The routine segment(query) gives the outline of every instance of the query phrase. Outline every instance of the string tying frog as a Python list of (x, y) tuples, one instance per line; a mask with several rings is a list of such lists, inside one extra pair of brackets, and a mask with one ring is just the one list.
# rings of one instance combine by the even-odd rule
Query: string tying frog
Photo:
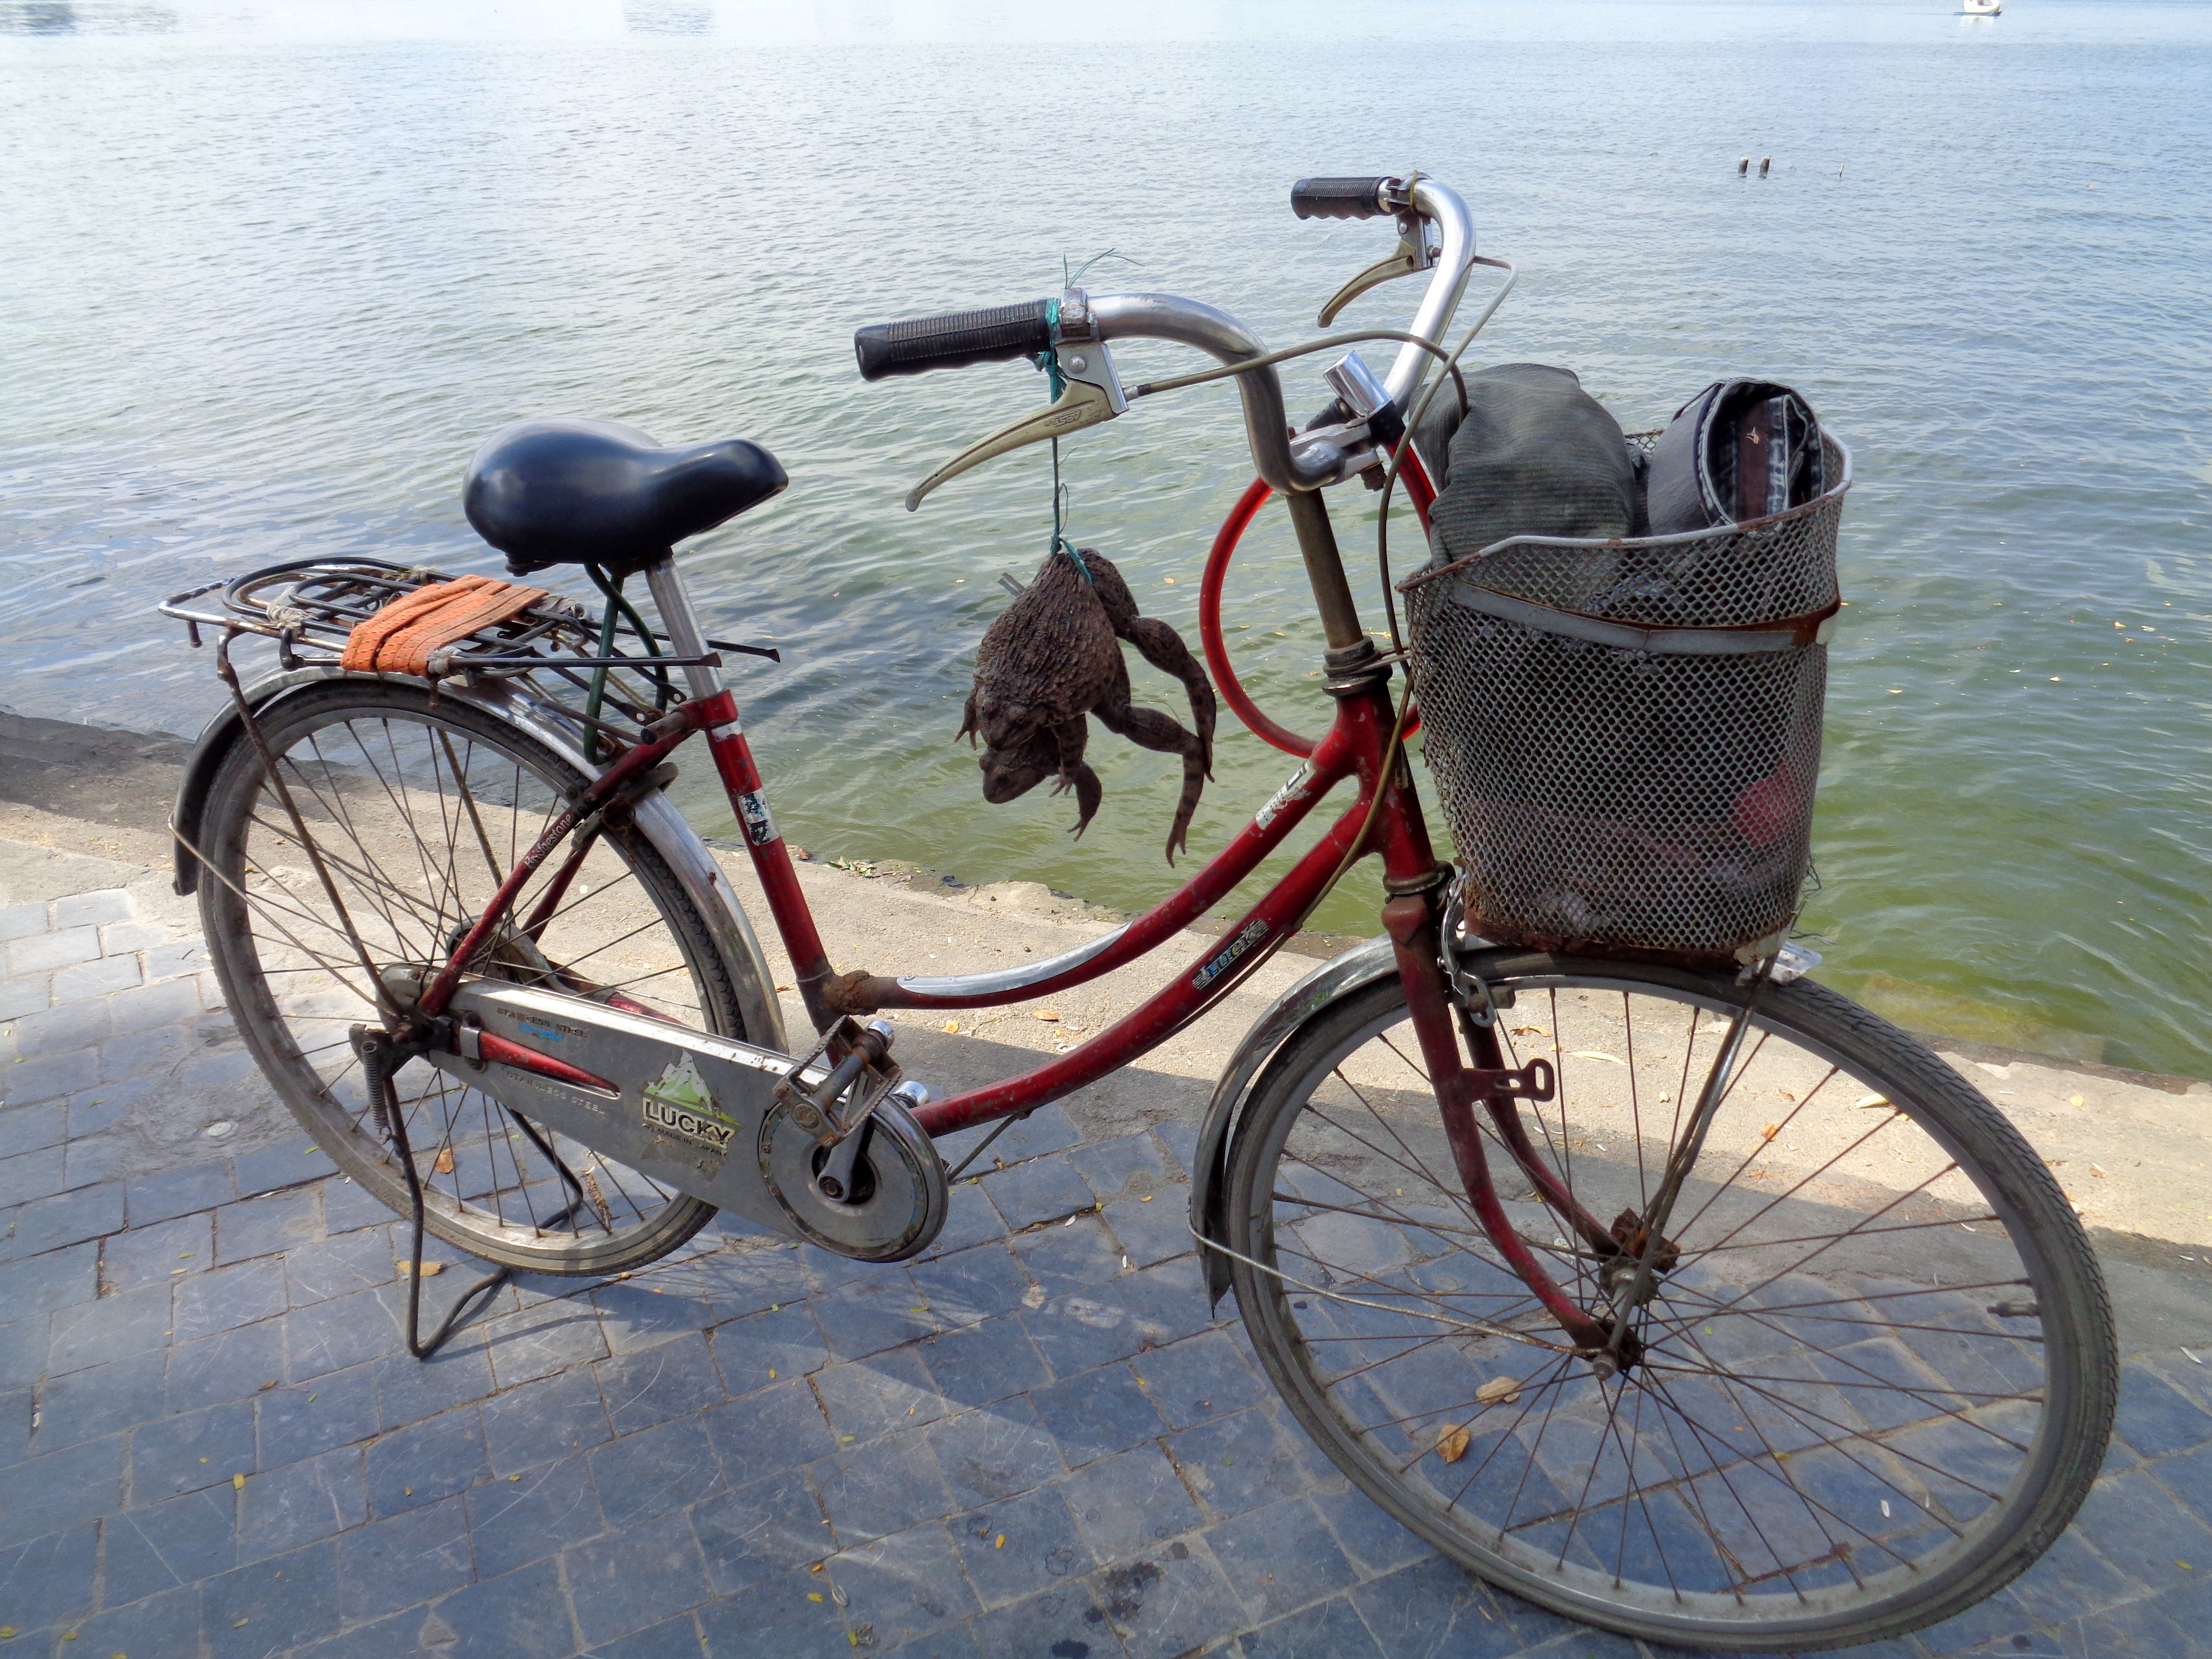
[[(995, 805), (1015, 799), (1049, 775), (1056, 779), (1054, 793), (1075, 792), (1080, 817), (1071, 832), (1080, 837), (1103, 798), (1101, 781), (1085, 759), (1090, 714), (1096, 714), (1109, 729), (1144, 747), (1183, 757), (1183, 787), (1166, 842), (1169, 862), (1186, 847), (1188, 829), (1210, 770), (1217, 702), (1210, 681), (1182, 639), (1163, 621), (1139, 616), (1128, 586), (1112, 563), (1091, 549), (1075, 552), (1063, 546), (1049, 554), (1031, 583), (994, 623), (982, 639), (960, 736), (983, 741), (984, 799)], [(1164, 713), (1133, 705), (1121, 639), (1135, 646), (1149, 663), (1183, 681), (1193, 715), (1195, 734)]]

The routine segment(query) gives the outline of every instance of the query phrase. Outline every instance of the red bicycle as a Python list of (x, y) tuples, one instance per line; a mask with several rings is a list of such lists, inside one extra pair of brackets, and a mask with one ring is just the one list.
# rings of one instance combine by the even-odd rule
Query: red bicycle
[[(1387, 277), (1430, 273), (1411, 326), (1389, 374), (1337, 364), (1329, 408), (1293, 432), (1271, 353), (1228, 313), (1163, 294), (1084, 295), (861, 331), (869, 377), (1036, 354), (1056, 371), (1054, 404), (963, 454), (910, 498), (998, 453), (1117, 416), (1137, 398), (1215, 375), (1236, 379), (1260, 478), (1225, 526), (1207, 569), (1207, 653), (1233, 709), (1303, 763), (1218, 854), (1150, 913), (1049, 961), (967, 976), (838, 975), (816, 929), (720, 665), (668, 550), (783, 487), (774, 458), (743, 441), (669, 451), (604, 422), (534, 422), (495, 439), (471, 470), (471, 514), (521, 566), (582, 565), (595, 603), (361, 561), (286, 565), (229, 583), (219, 609), (167, 611), (217, 630), (234, 704), (206, 735), (177, 811), (180, 888), (196, 890), (228, 1002), (269, 1081), (346, 1174), (434, 1234), (508, 1270), (604, 1275), (672, 1250), (721, 1208), (848, 1257), (896, 1261), (932, 1243), (948, 1206), (941, 1136), (1026, 1113), (1129, 1063), (1214, 1006), (1289, 936), (1356, 859), (1381, 860), (1382, 935), (1316, 968), (1277, 1001), (1231, 1056), (1200, 1132), (1190, 1218), (1214, 1298), (1232, 1289), (1255, 1350), (1290, 1407), (1329, 1457), (1395, 1517), (1485, 1578), (1567, 1614), (1632, 1635), (1702, 1647), (1804, 1650), (1892, 1637), (1949, 1615), (2006, 1583), (2057, 1537), (2094, 1480), (2114, 1405), (2114, 1342), (2097, 1265), (2056, 1182), (2002, 1115), (1919, 1042), (1803, 975), (1815, 958), (1773, 941), (1737, 970), (1492, 945), (1462, 924), (1468, 887), (1433, 851), (1403, 744), (1413, 716), (1353, 605), (1324, 491), (1352, 477), (1401, 479), (1424, 515), (1433, 494), (1407, 433), (1437, 364), (1477, 255), (1461, 198), (1421, 178), (1307, 181), (1293, 197), (1302, 216), (1395, 217), (1399, 250), (1340, 291), (1322, 318)], [(901, 1078), (878, 1009), (963, 1010), (1055, 996), (1176, 938), (1346, 785), (1350, 797), (1311, 851), (1165, 989), (1036, 1071), (939, 1100)], [(1236, 538), (1271, 493), (1285, 500), (1326, 631), (1327, 732), (1303, 740), (1253, 709), (1218, 644), (1219, 586)], [(726, 788), (819, 1040), (788, 1042), (761, 951), (725, 875), (665, 794), (676, 751), (702, 736)], [(1124, 388), (1109, 347), (1134, 337), (1182, 342), (1218, 360), (1204, 375)], [(282, 665), (248, 684), (228, 659), (240, 635), (276, 638)], [(458, 607), (469, 626), (408, 655), (410, 618)], [(621, 585), (640, 572), (659, 615), (651, 629)]]

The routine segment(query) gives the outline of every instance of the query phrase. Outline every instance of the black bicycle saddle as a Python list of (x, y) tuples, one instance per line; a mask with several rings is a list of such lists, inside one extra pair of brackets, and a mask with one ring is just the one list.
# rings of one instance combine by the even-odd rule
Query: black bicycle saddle
[(645, 432), (617, 422), (581, 419), (523, 421), (494, 434), (473, 457), (465, 481), (464, 507), (470, 523), (488, 543), (507, 554), (509, 571), (517, 575), (568, 562), (599, 564), (617, 574), (631, 574), (668, 553), (677, 541), (707, 531), (781, 491), (789, 481), (775, 456), (750, 441), (730, 440), (681, 448), (662, 448)]

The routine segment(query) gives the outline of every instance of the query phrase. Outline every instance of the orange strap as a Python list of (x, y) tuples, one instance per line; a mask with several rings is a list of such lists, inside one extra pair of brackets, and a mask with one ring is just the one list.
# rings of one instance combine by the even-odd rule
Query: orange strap
[(430, 654), (486, 627), (510, 618), (547, 596), (547, 592), (471, 574), (450, 581), (431, 583), (385, 606), (350, 631), (341, 665), (348, 670), (425, 675)]

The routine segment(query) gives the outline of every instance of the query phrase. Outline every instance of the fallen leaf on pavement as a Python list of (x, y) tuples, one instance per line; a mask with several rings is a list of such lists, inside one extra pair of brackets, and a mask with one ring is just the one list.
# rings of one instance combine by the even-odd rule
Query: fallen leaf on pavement
[(1519, 1380), (1510, 1376), (1498, 1376), (1492, 1379), (1481, 1385), (1476, 1391), (1476, 1399), (1485, 1405), (1515, 1403), (1519, 1399), (1521, 1386)]
[(1468, 1431), (1463, 1425), (1445, 1427), (1439, 1434), (1437, 1450), (1443, 1461), (1449, 1464), (1457, 1462), (1468, 1450), (1471, 1437)]
[(441, 1150), (433, 1164), (434, 1172), (441, 1174), (451, 1174), (455, 1166), (454, 1152), (449, 1146)]

